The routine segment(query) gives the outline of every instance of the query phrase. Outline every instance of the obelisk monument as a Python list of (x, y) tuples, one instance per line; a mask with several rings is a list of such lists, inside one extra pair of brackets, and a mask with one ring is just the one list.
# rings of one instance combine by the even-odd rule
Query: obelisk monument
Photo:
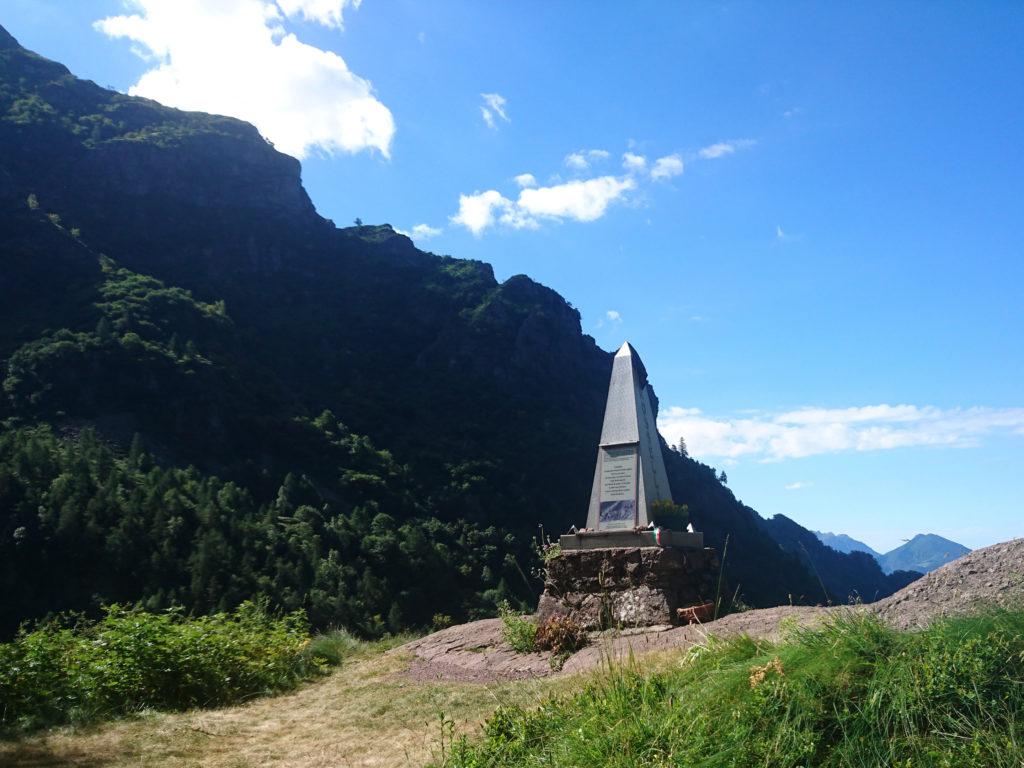
[(674, 530), (658, 527), (651, 505), (659, 501), (673, 504), (656, 423), (655, 400), (646, 370), (636, 350), (626, 341), (614, 356), (601, 436), (598, 445), (594, 476), (586, 524), (583, 529), (560, 537), (560, 545), (565, 549), (582, 549), (643, 546), (703, 548), (703, 536), (698, 532)]
[(560, 549), (544, 561), (545, 585), (538, 607), (538, 621), (547, 621), (556, 616), (566, 616), (589, 629), (665, 625), (706, 620), (713, 614), (717, 560), (714, 549), (704, 547), (702, 534), (677, 523), (685, 518), (685, 508), (673, 503), (656, 423), (655, 400), (645, 369), (634, 347), (625, 342), (614, 356), (601, 436), (599, 443), (586, 527), (558, 537)]
[(672, 501), (655, 420), (654, 405), (646, 371), (635, 349), (626, 341), (615, 355), (597, 457), (586, 528), (592, 530), (630, 530), (647, 527), (651, 520), (650, 506), (655, 500)]

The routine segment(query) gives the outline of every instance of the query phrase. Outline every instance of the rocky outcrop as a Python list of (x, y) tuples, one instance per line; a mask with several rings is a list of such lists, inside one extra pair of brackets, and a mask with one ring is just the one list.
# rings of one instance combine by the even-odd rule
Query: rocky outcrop
[(545, 589), (539, 603), (538, 620), (542, 622), (555, 615), (568, 615), (589, 629), (603, 629), (613, 627), (639, 627), (676, 624), (678, 609), (713, 600), (718, 562), (715, 550), (648, 547), (566, 550), (548, 562)]
[[(21, 188), (21, 197), (36, 192), (47, 209), (94, 226), (92, 220), (113, 214), (123, 226), (137, 226), (148, 210), (179, 202), (192, 209), (257, 210), (276, 218), (296, 217), (312, 224), (322, 223), (301, 183), (299, 160), (276, 151), (251, 124), (235, 118), (172, 109), (151, 100), (119, 94), (73, 76), (64, 66), (22, 48), (0, 27), (0, 78), (11, 87), (0, 91), (0, 143), (23, 149), (0, 160)], [(48, 166), (37, 163), (37, 154), (60, 154), (61, 164)], [(104, 204), (113, 197), (120, 201), (117, 211), (108, 211)]]
[(891, 596), (871, 606), (871, 610), (886, 622), (899, 629), (921, 628), (940, 618), (975, 613), (984, 610), (998, 608), (1016, 610), (1024, 609), (1024, 537), (974, 551), (928, 574)]

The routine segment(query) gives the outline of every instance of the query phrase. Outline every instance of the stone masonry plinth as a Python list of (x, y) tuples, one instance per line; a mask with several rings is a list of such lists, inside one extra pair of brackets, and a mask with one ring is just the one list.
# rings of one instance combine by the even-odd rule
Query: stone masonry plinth
[(547, 578), (538, 609), (538, 619), (542, 622), (555, 615), (569, 615), (589, 629), (677, 624), (677, 609), (714, 600), (718, 565), (716, 552), (713, 548), (630, 547), (564, 551), (547, 563)]

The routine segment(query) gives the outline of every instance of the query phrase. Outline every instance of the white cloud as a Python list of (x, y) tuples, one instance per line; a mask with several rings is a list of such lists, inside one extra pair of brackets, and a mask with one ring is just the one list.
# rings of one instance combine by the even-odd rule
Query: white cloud
[(606, 316), (609, 321), (616, 322), (621, 322), (621, 313), (615, 310), (609, 310), (606, 312)]
[(667, 179), (684, 173), (684, 164), (682, 159), (677, 153), (657, 159), (653, 165), (651, 171), (651, 178), (655, 180)]
[(299, 16), (305, 19), (325, 26), (339, 29), (343, 28), (343, 10), (347, 5), (357, 10), (362, 0), (276, 0), (277, 4), (286, 16), (292, 18)]
[(391, 111), (374, 96), (371, 83), (350, 71), (340, 55), (303, 43), (284, 29), (282, 12), (333, 26), (341, 26), (343, 8), (358, 2), (319, 2), (315, 0), (283, 0), (279, 6), (265, 0), (129, 0), (135, 14), (107, 17), (93, 25), (109, 37), (130, 39), (135, 52), (153, 65), (129, 90), (129, 94), (149, 97), (172, 107), (229, 115), (251, 122), (282, 151), (302, 159), (312, 150), (353, 152), (375, 148), (387, 158), (395, 128)]
[(460, 195), (459, 210), (457, 214), (451, 218), (452, 223), (466, 227), (477, 237), (487, 228), (496, 222), (495, 211), (501, 213), (509, 210), (513, 206), (513, 202), (504, 197), (497, 190), (489, 190), (484, 192), (475, 192), (471, 195)]
[(791, 483), (784, 485), (785, 490), (798, 490), (803, 489), (809, 487), (813, 485), (813, 483), (808, 481), (798, 481)]
[(547, 187), (521, 190), (517, 206), (529, 215), (556, 218), (569, 218), (584, 222), (596, 220), (605, 214), (609, 204), (621, 198), (626, 192), (635, 188), (635, 182), (628, 178), (621, 179), (613, 176), (605, 176), (582, 181), (571, 181), (563, 184)]
[(425, 223), (421, 223), (413, 226), (411, 232), (407, 232), (403, 230), (395, 229), (399, 233), (407, 236), (414, 240), (426, 240), (441, 234), (444, 230), (441, 228), (433, 227)]
[(571, 153), (565, 157), (564, 161), (566, 166), (574, 170), (580, 171), (584, 171), (590, 168), (592, 163), (605, 160), (611, 155), (608, 151), (600, 149), (592, 149), (590, 150), (581, 150)]
[(623, 167), (628, 173), (642, 173), (646, 168), (647, 162), (645, 157), (631, 152), (627, 152), (622, 155)]
[[(454, 224), (465, 227), (478, 237), (489, 228), (499, 224), (516, 229), (536, 229), (545, 221), (565, 221), (589, 222), (602, 218), (613, 203), (629, 199), (629, 193), (650, 182), (672, 178), (684, 172), (684, 161), (678, 153), (661, 157), (649, 165), (647, 158), (632, 151), (626, 151), (622, 156), (623, 174), (607, 174), (564, 181), (557, 174), (549, 177), (545, 186), (538, 186), (537, 177), (531, 173), (520, 174), (512, 178), (519, 189), (516, 195), (507, 196), (495, 189), (460, 196), (458, 212), (449, 219)], [(581, 149), (565, 155), (564, 164), (581, 176), (588, 170), (595, 174), (594, 165), (611, 157), (610, 152), (602, 149)]]
[(946, 446), (963, 447), (977, 445), (983, 436), (996, 432), (1010, 432), (1024, 436), (1024, 408), (994, 408), (982, 407), (943, 409), (927, 406), (881, 404), (839, 409), (805, 408), (778, 414), (756, 414), (742, 418), (711, 418), (694, 409), (670, 407), (659, 417), (659, 429), (671, 443), (684, 435), (692, 454), (703, 457), (718, 456), (734, 458), (745, 456), (764, 461), (771, 461), (847, 451), (871, 451), (916, 446)]
[(589, 167), (589, 162), (584, 154), (579, 152), (575, 152), (566, 156), (564, 161), (566, 166), (575, 170), (587, 170)]
[(493, 129), (497, 129), (497, 124), (495, 119), (495, 115), (505, 122), (511, 122), (505, 110), (506, 99), (498, 93), (482, 93), (480, 97), (484, 100), (484, 105), (480, 107), (482, 116), (486, 124)]
[(593, 221), (604, 215), (609, 205), (622, 197), (636, 186), (632, 179), (607, 176), (583, 181), (577, 180), (546, 187), (522, 189), (516, 201), (505, 197), (495, 190), (475, 192), (471, 195), (460, 195), (459, 212), (451, 218), (452, 223), (463, 226), (478, 236), (487, 228), (499, 223), (514, 229), (537, 229), (540, 219), (559, 221), (567, 219), (583, 222)]
[(747, 139), (738, 139), (719, 142), (705, 147), (698, 151), (698, 156), (704, 160), (718, 159), (732, 154), (739, 150), (750, 148), (757, 143), (755, 140)]

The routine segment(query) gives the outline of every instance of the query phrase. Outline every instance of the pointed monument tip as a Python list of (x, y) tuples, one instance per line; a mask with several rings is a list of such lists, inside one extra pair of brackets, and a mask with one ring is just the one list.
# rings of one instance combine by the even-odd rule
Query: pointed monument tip
[(635, 350), (630, 343), (627, 341), (622, 344), (622, 345), (616, 353), (616, 357), (621, 356), (631, 356), (635, 354)]

